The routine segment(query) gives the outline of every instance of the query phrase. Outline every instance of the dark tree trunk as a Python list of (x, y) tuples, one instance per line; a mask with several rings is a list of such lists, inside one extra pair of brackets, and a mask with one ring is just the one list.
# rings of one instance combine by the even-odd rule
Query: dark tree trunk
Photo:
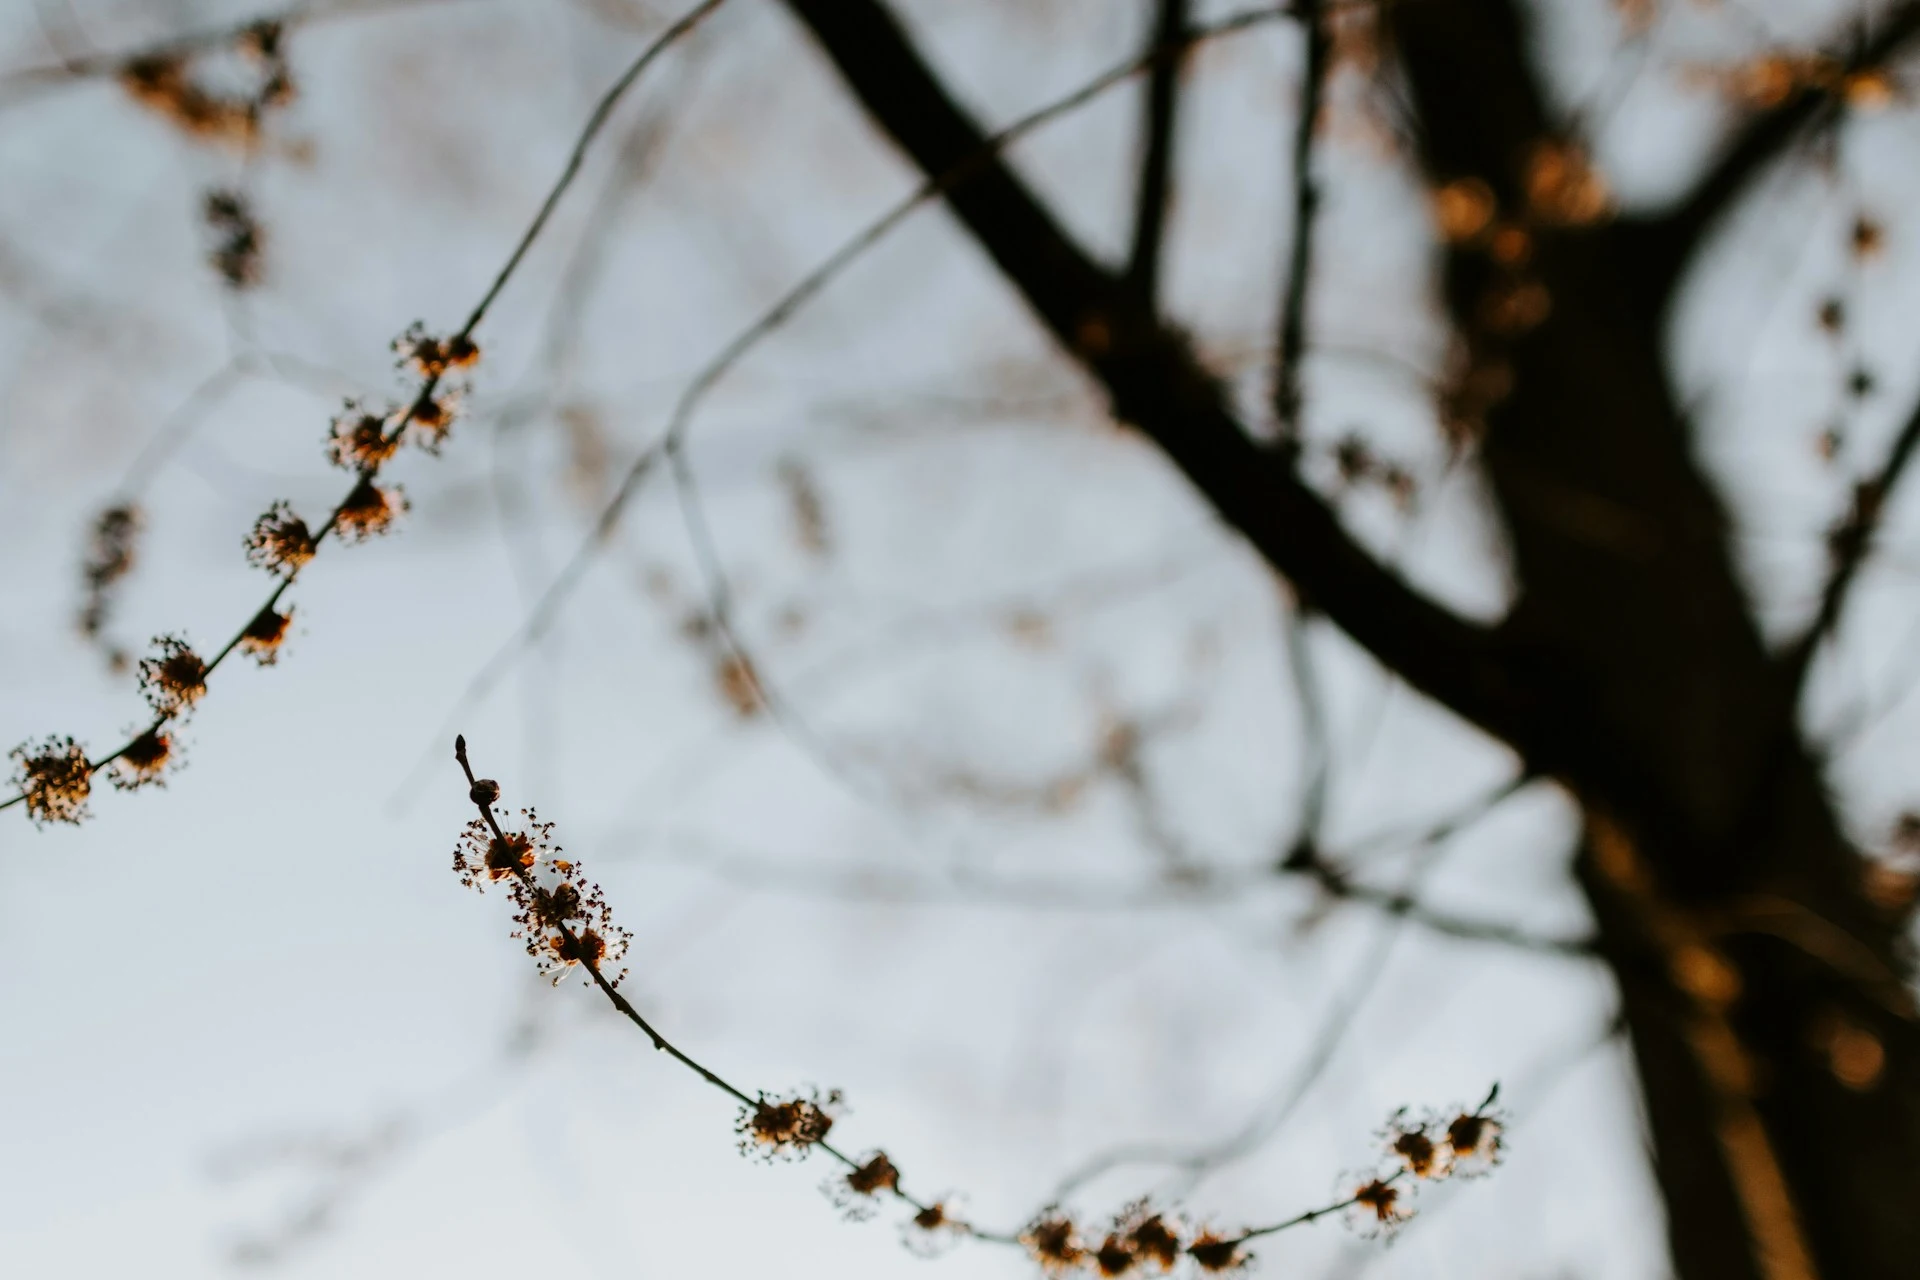
[[(945, 181), (949, 206), (1063, 346), (1108, 388), (1115, 415), (1151, 435), (1229, 523), (1381, 662), (1563, 783), (1589, 815), (1580, 872), (1621, 997), (1641, 1080), (1674, 1263), (1684, 1280), (1883, 1280), (1920, 1275), (1920, 1052), (1897, 921), (1875, 909), (1862, 891), (1862, 858), (1844, 837), (1796, 718), (1796, 670), (1765, 650), (1732, 567), (1724, 511), (1696, 461), (1666, 370), (1661, 319), (1704, 204), (1691, 203), (1665, 223), (1538, 227), (1525, 266), (1499, 266), (1478, 249), (1449, 254), (1445, 301), (1476, 363), (1505, 369), (1512, 389), (1486, 412), (1479, 453), (1511, 537), (1522, 593), (1507, 623), (1486, 633), (1424, 600), (1372, 561), (1293, 471), (1290, 454), (1260, 449), (1233, 418), (1219, 387), (1120, 274), (1090, 260), (994, 155), (883, 7), (871, 0), (788, 0), (876, 121), (927, 176)], [(1528, 206), (1528, 161), (1551, 134), (1517, 14), (1502, 0), (1407, 0), (1383, 10), (1411, 91), (1423, 160), (1434, 180), (1479, 179), (1516, 220)], [(1490, 325), (1489, 298), (1519, 282), (1544, 288), (1551, 311), (1533, 326)], [(1756, 138), (1776, 147), (1798, 117), (1779, 116)]]

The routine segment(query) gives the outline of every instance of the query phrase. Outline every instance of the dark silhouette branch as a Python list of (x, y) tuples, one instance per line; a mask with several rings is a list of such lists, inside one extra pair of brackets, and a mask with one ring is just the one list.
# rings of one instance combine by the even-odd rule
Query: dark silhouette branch
[(1160, 0), (1149, 48), (1153, 59), (1148, 75), (1145, 98), (1144, 144), (1135, 201), (1133, 240), (1125, 277), (1149, 308), (1157, 306), (1160, 270), (1170, 196), (1173, 147), (1177, 115), (1179, 85), (1190, 7), (1190, 0)]
[[(1222, 388), (1181, 337), (1159, 323), (1124, 284), (1089, 258), (1005, 165), (986, 151), (963, 179), (947, 183), (947, 203), (1055, 337), (1107, 390), (1115, 416), (1144, 430), (1262, 555), (1375, 657), (1429, 696), (1497, 735), (1522, 745), (1531, 739), (1529, 701), (1491, 633), (1415, 592), (1351, 538), (1327, 503), (1294, 473), (1287, 461), (1258, 446), (1230, 411)], [(987, 136), (950, 96), (889, 12), (872, 0), (788, 0), (876, 122), (927, 175), (941, 175), (982, 152)]]
[(1300, 23), (1304, 50), (1299, 99), (1299, 116), (1295, 127), (1290, 164), (1293, 186), (1292, 222), (1278, 328), (1276, 370), (1273, 397), (1276, 422), (1284, 440), (1297, 440), (1303, 403), (1299, 372), (1305, 349), (1305, 309), (1311, 271), (1314, 229), (1320, 195), (1313, 173), (1314, 146), (1331, 49), (1322, 0), (1300, 0)]
[(1848, 510), (1829, 534), (1830, 569), (1814, 616), (1804, 632), (1785, 651), (1781, 660), (1794, 689), (1802, 689), (1819, 647), (1837, 629), (1850, 594), (1870, 556), (1890, 500), (1920, 446), (1920, 402), (1916, 404), (1901, 427), (1883, 463), (1873, 475), (1855, 485)]
[[(641, 75), (664, 52), (711, 14), (725, 0), (703, 0), (652, 39), (599, 99), (538, 211), (458, 332), (446, 341), (447, 350), (468, 341), (517, 269), (578, 173), (584, 156), (614, 108)], [(203, 688), (215, 672), (247, 638), (254, 619), (275, 609), (310, 560), (287, 566), (262, 605), (206, 663), (200, 677)], [(385, 441), (389, 458), (413, 422), (420, 419), (445, 375), (445, 365), (426, 374), (410, 405), (400, 412)], [(355, 485), (311, 535), (309, 554), (340, 531), (342, 516), (357, 494), (379, 474), (384, 461), (362, 462), (357, 468)], [(87, 762), (88, 772), (97, 773), (133, 749), (143, 736), (161, 731), (173, 717), (163, 713), (110, 754)], [(30, 792), (25, 788), (0, 803), (0, 811), (26, 802)]]
[[(1748, 116), (1719, 155), (1669, 211), (1650, 219), (1626, 224), (1627, 230), (1638, 237), (1647, 259), (1640, 266), (1651, 284), (1651, 296), (1666, 300), (1714, 227), (1762, 171), (1786, 154), (1809, 130), (1834, 123), (1844, 112), (1844, 103), (1827, 87), (1801, 87), (1778, 104)], [(1875, 30), (1842, 59), (1842, 76), (1880, 67), (1906, 50), (1908, 45), (1920, 32), (1920, 3), (1907, 0), (1883, 17)]]

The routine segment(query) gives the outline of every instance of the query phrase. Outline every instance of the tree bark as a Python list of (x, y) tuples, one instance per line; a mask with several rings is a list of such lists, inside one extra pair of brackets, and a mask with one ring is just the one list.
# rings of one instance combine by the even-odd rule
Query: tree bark
[[(1479, 456), (1510, 534), (1522, 589), (1508, 621), (1489, 634), (1426, 600), (1367, 556), (1293, 470), (1290, 455), (1257, 446), (1181, 337), (1073, 242), (996, 155), (877, 0), (787, 0), (882, 130), (932, 179), (967, 169), (946, 191), (949, 206), (1057, 340), (1108, 391), (1115, 416), (1150, 435), (1231, 525), (1361, 645), (1422, 692), (1515, 747), (1533, 770), (1559, 778), (1587, 811), (1589, 839), (1580, 870), (1633, 1039), (1674, 1265), (1684, 1280), (1912, 1277), (1920, 1258), (1920, 1051), (1898, 921), (1875, 909), (1862, 890), (1863, 859), (1844, 837), (1797, 721), (1793, 681), (1763, 645), (1732, 567), (1723, 509), (1697, 462), (1666, 371), (1661, 321), (1677, 270), (1663, 255), (1698, 225), (1537, 227), (1523, 280), (1544, 288), (1551, 311), (1525, 332), (1489, 332), (1489, 296), (1517, 279), (1477, 249), (1448, 254), (1445, 300), (1475, 359), (1502, 363), (1512, 391), (1486, 412)], [(1504, 217), (1523, 219), (1535, 149), (1552, 138), (1518, 15), (1504, 0), (1412, 0), (1383, 9), (1413, 96), (1423, 162), (1434, 179), (1477, 178), (1494, 190)]]

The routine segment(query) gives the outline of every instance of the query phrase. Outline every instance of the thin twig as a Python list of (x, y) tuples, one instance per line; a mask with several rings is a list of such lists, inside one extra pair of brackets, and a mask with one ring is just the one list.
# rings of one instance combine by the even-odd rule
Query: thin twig
[[(725, 1), (703, 0), (649, 43), (600, 98), (531, 223), (454, 339), (468, 340), (512, 276), (577, 174), (586, 151), (619, 101), (654, 60)], [(289, 566), (263, 603), (204, 666), (203, 681), (208, 679), (245, 638), (253, 617), (275, 608), (305, 566)], [(432, 396), (443, 376), (437, 370), (424, 378), (420, 390), (388, 436), (389, 444), (397, 441)], [(163, 728), (172, 717), (163, 714), (112, 753), (89, 763), (89, 772), (98, 772), (128, 751), (143, 736)], [(315, 549), (338, 529), (340, 518), (352, 496), (352, 490), (332, 510), (324, 523), (311, 535)], [(356, 473), (355, 487), (372, 480), (382, 468), (378, 462), (361, 466)], [(0, 804), (0, 811), (25, 802), (29, 793), (24, 788)]]
[(1291, 169), (1294, 197), (1288, 261), (1278, 329), (1276, 381), (1273, 394), (1276, 423), (1283, 441), (1298, 440), (1303, 399), (1300, 384), (1300, 368), (1305, 348), (1305, 307), (1312, 263), (1312, 243), (1319, 196), (1313, 173), (1314, 144), (1331, 50), (1322, 0), (1297, 0), (1304, 50), (1299, 109), (1292, 146)]
[(1190, 0), (1159, 0), (1157, 17), (1149, 49), (1152, 59), (1145, 96), (1144, 144), (1135, 203), (1133, 241), (1125, 276), (1150, 308), (1157, 303), (1170, 191), (1174, 137), (1176, 126), (1179, 83), (1191, 7)]

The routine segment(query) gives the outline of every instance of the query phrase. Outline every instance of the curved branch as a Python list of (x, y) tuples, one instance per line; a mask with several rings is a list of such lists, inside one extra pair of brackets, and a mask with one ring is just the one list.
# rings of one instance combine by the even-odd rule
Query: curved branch
[[(1491, 632), (1417, 593), (1354, 540), (1325, 501), (1297, 476), (1287, 458), (1258, 446), (1231, 411), (1224, 390), (1181, 335), (1162, 325), (1122, 281), (1093, 261), (996, 155), (987, 154), (945, 190), (947, 203), (1059, 342), (1107, 391), (1114, 415), (1150, 436), (1210, 502), (1264, 557), (1375, 657), (1424, 693), (1516, 746), (1533, 738), (1531, 702)], [(924, 174), (937, 175), (982, 152), (986, 134), (953, 100), (891, 14), (875, 0), (787, 0), (873, 118)]]

